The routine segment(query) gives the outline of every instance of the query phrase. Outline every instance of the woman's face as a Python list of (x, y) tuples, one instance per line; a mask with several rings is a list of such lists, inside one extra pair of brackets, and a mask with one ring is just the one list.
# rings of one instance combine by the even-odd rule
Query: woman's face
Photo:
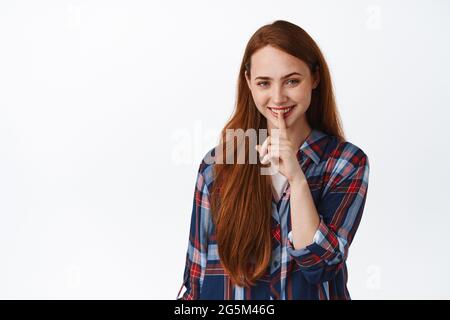
[(253, 54), (251, 58), (251, 80), (247, 71), (245, 75), (255, 103), (259, 111), (268, 121), (268, 128), (277, 128), (277, 113), (282, 111), (285, 118), (287, 128), (302, 124), (306, 119), (305, 114), (310, 104), (312, 91), (319, 83), (318, 71), (314, 79), (307, 65), (301, 60), (276, 48), (268, 45), (260, 49)]

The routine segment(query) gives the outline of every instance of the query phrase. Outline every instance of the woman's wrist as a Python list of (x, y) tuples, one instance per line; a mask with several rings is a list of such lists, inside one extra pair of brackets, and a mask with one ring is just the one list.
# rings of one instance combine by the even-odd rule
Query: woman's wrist
[(288, 182), (291, 186), (291, 188), (294, 187), (301, 187), (305, 185), (308, 185), (306, 177), (305, 177), (303, 173), (302, 175), (298, 175), (292, 178), (292, 180)]

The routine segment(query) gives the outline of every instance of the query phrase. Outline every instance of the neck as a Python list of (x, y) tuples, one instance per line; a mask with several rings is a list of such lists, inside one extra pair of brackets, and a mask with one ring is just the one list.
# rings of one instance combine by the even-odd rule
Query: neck
[[(309, 125), (306, 119), (305, 115), (298, 119), (295, 123), (290, 125), (286, 127), (287, 135), (288, 139), (293, 143), (295, 150), (299, 149), (312, 130)], [(268, 127), (269, 135), (272, 135), (272, 129), (278, 129), (268, 120)]]

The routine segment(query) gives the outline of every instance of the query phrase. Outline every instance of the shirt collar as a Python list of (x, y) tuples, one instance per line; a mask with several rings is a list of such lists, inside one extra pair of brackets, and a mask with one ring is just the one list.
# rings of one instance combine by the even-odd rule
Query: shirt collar
[(326, 143), (322, 143), (326, 140), (322, 139), (327, 136), (325, 133), (317, 129), (312, 129), (310, 133), (305, 140), (297, 152), (304, 154), (313, 160), (316, 165), (319, 164), (321, 158), (323, 154)]

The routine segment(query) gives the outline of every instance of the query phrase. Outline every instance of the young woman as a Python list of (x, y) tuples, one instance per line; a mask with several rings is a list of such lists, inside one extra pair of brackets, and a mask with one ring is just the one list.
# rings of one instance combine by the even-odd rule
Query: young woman
[[(329, 69), (317, 44), (303, 29), (285, 20), (260, 27), (248, 42), (239, 72), (236, 108), (232, 117), (223, 129), (220, 144), (206, 155), (199, 167), (194, 196), (183, 284), (177, 296), (179, 300), (200, 299), (351, 299), (347, 287), (347, 271), (346, 262), (348, 251), (360, 222), (365, 203), (368, 186), (369, 164), (367, 156), (360, 148), (345, 140), (334, 97)], [(258, 145), (250, 144), (245, 150), (245, 164), (217, 161), (219, 153), (225, 149), (235, 151), (248, 143), (230, 141), (227, 130), (267, 130), (268, 137)], [(246, 160), (256, 148), (260, 158), (253, 164)], [(277, 168), (276, 174), (262, 174), (262, 169), (269, 165)], [(183, 285), (187, 290), (180, 298)]]

